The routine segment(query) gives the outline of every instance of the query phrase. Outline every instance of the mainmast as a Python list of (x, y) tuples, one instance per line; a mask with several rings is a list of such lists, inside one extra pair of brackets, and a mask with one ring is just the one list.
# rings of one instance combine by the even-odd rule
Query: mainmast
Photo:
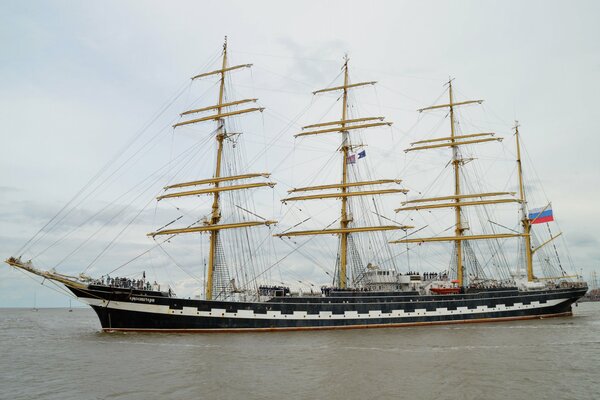
[(221, 217), (220, 192), (247, 189), (267, 186), (272, 187), (276, 184), (272, 182), (263, 182), (224, 186), (220, 183), (260, 177), (268, 178), (270, 173), (251, 173), (240, 175), (222, 176), (222, 169), (224, 141), (228, 136), (225, 123), (227, 117), (258, 111), (262, 112), (264, 108), (256, 107), (224, 112), (226, 108), (257, 101), (257, 99), (248, 99), (225, 102), (225, 84), (227, 73), (238, 69), (249, 68), (253, 64), (245, 64), (229, 67), (227, 65), (227, 37), (225, 37), (223, 48), (221, 69), (193, 76), (192, 80), (215, 75), (220, 75), (220, 81), (218, 101), (216, 105), (191, 110), (181, 113), (182, 116), (216, 110), (216, 114), (193, 119), (177, 123), (174, 128), (185, 125), (214, 120), (217, 124), (216, 136), (217, 148), (215, 160), (215, 170), (213, 178), (175, 184), (165, 187), (165, 190), (193, 186), (209, 184), (212, 188), (171, 193), (160, 196), (156, 199), (212, 194), (213, 198), (210, 218), (204, 221), (202, 226), (193, 226), (177, 229), (165, 229), (147, 234), (153, 237), (160, 235), (170, 235), (186, 233), (208, 232), (210, 236), (205, 295), (206, 300), (213, 300), (214, 276), (217, 263), (217, 249), (219, 241), (219, 231), (226, 229), (232, 229), (274, 224), (276, 221), (265, 220), (261, 221), (251, 221), (223, 224), (219, 224)]
[[(340, 237), (340, 267), (339, 282), (340, 288), (347, 288), (347, 255), (348, 233), (342, 231), (348, 228), (348, 226), (351, 221), (348, 217), (347, 202), (347, 197), (344, 195), (349, 191), (346, 186), (348, 179), (348, 160), (349, 152), (348, 131), (342, 130), (342, 143), (340, 149), (342, 153), (342, 183), (341, 214), (340, 223), (342, 230)], [(344, 56), (344, 77), (343, 100), (341, 123), (341, 129), (345, 128), (347, 116), (348, 80), (348, 56)]]
[[(454, 185), (454, 195), (429, 198), (415, 199), (402, 203), (403, 206), (414, 203), (434, 203), (404, 207), (395, 210), (396, 212), (412, 210), (447, 208), (455, 208), (455, 223), (454, 236), (425, 238), (405, 239), (393, 241), (390, 243), (414, 243), (452, 241), (455, 247), (455, 263), (457, 270), (457, 277), (458, 285), (462, 287), (465, 283), (464, 275), (463, 240), (476, 240), (495, 239), (519, 236), (521, 234), (463, 235), (468, 228), (464, 224), (461, 212), (463, 207), (513, 202), (517, 202), (521, 200), (512, 198), (490, 199), (486, 198), (515, 194), (510, 192), (498, 192), (467, 194), (461, 193), (460, 169), (465, 162), (461, 157), (459, 146), (494, 141), (499, 141), (503, 139), (495, 137), (495, 133), (477, 133), (456, 135), (455, 107), (471, 104), (481, 104), (484, 100), (470, 100), (459, 102), (454, 101), (452, 78), (448, 82), (449, 103), (427, 107), (417, 110), (420, 112), (445, 108), (449, 109), (450, 125), (450, 136), (419, 141), (411, 143), (411, 147), (404, 152), (452, 147), (452, 158)], [(443, 200), (450, 201), (446, 203), (435, 203)], [(476, 199), (465, 201), (463, 199)]]
[[(301, 136), (316, 135), (334, 132), (340, 132), (342, 137), (340, 148), (342, 169), (341, 183), (306, 187), (291, 189), (289, 193), (334, 189), (340, 190), (339, 192), (289, 197), (281, 201), (293, 201), (337, 198), (341, 198), (340, 219), (340, 227), (331, 229), (296, 231), (282, 233), (274, 236), (281, 237), (330, 234), (339, 235), (339, 271), (338, 280), (339, 288), (344, 289), (348, 287), (348, 238), (351, 233), (405, 229), (411, 227), (396, 226), (349, 227), (353, 220), (349, 208), (348, 197), (397, 193), (407, 193), (406, 189), (388, 189), (353, 191), (349, 189), (358, 187), (393, 183), (398, 184), (402, 181), (395, 179), (384, 179), (369, 181), (349, 182), (349, 157), (353, 147), (350, 141), (349, 131), (380, 126), (389, 126), (393, 123), (384, 121), (385, 117), (366, 117), (349, 119), (348, 112), (348, 94), (350, 89), (375, 84), (375, 81), (350, 84), (349, 78), (349, 58), (345, 55), (343, 68), (344, 78), (343, 85), (314, 91), (313, 94), (337, 91), (342, 91), (342, 106), (341, 119), (337, 121), (324, 122), (305, 126), (301, 129), (310, 129), (294, 135)], [(325, 129), (313, 130), (321, 127), (330, 127)]]

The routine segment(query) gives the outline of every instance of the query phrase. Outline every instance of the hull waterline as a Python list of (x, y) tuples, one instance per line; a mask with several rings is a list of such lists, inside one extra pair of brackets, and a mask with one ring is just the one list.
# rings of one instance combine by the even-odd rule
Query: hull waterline
[(524, 292), (512, 289), (453, 295), (425, 295), (396, 293), (348, 294), (338, 293), (334, 296), (316, 297), (281, 297), (262, 302), (210, 301), (173, 298), (160, 293), (94, 286), (85, 289), (71, 288), (75, 295), (92, 307), (97, 314), (104, 331), (171, 332), (193, 333), (214, 332), (280, 331), (353, 329), (421, 326), (428, 325), (497, 322), (567, 316), (572, 315), (571, 305), (585, 294), (586, 288), (571, 288)]

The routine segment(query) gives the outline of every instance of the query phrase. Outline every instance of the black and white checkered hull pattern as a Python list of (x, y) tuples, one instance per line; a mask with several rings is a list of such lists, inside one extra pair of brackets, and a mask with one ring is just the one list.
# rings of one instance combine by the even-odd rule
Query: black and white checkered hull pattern
[(72, 289), (79, 298), (89, 304), (97, 312), (103, 329), (107, 331), (166, 331), (197, 332), (326, 329), (340, 329), (411, 326), (417, 325), (496, 321), (539, 318), (571, 315), (571, 304), (586, 293), (584, 288), (573, 288), (523, 292), (513, 289), (455, 295), (424, 296), (415, 294), (385, 293), (364, 295), (353, 293), (346, 298), (343, 293), (330, 297), (296, 297), (274, 298), (266, 302), (235, 302), (182, 299), (129, 292), (112, 288), (91, 287), (86, 290)]

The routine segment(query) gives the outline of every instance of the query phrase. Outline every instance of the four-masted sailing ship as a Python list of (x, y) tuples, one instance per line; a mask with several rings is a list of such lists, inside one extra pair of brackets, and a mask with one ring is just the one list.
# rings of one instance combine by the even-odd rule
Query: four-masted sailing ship
[[(215, 123), (216, 164), (212, 177), (167, 185), (157, 200), (204, 195), (212, 196), (212, 205), (209, 215), (190, 226), (177, 228), (164, 227), (148, 234), (151, 238), (200, 233), (208, 236), (209, 247), (204, 299), (181, 298), (143, 279), (137, 281), (92, 279), (82, 275), (75, 277), (38, 269), (32, 263), (13, 257), (6, 260), (9, 265), (63, 284), (82, 301), (90, 305), (97, 312), (103, 331), (191, 332), (255, 331), (384, 327), (527, 319), (571, 315), (571, 305), (586, 293), (588, 285), (563, 273), (549, 279), (535, 277), (532, 258), (536, 252), (555, 239), (557, 235), (536, 247), (532, 247), (532, 225), (548, 214), (546, 208), (534, 214), (528, 212), (523, 180), (518, 124), (515, 128), (519, 194), (504, 191), (473, 193), (466, 192), (460, 169), (469, 161), (461, 155), (462, 146), (502, 140), (493, 133), (457, 133), (455, 110), (460, 106), (482, 102), (482, 100), (454, 101), (452, 81), (448, 81), (449, 103), (422, 108), (420, 112), (443, 109), (448, 111), (451, 135), (413, 142), (407, 152), (435, 149), (451, 149), (454, 193), (442, 196), (406, 199), (396, 212), (401, 213), (447, 209), (454, 210), (454, 236), (411, 237), (408, 232), (414, 228), (386, 218), (391, 224), (360, 225), (354, 217), (367, 202), (353, 204), (354, 200), (368, 198), (374, 200), (380, 196), (406, 194), (408, 190), (398, 186), (403, 182), (397, 177), (365, 179), (354, 166), (363, 144), (353, 141), (353, 133), (392, 125), (383, 117), (349, 115), (349, 93), (354, 89), (375, 84), (371, 82), (350, 83), (349, 60), (344, 58), (342, 85), (318, 90), (312, 93), (339, 93), (342, 105), (339, 119), (307, 125), (295, 136), (308, 137), (340, 135), (338, 151), (341, 176), (338, 181), (291, 189), (283, 203), (306, 201), (320, 202), (339, 201), (339, 213), (335, 223), (320, 229), (279, 231), (273, 235), (280, 238), (327, 235), (337, 237), (337, 255), (333, 282), (316, 293), (294, 293), (288, 286), (268, 285), (240, 288), (228, 274), (222, 237), (225, 232), (269, 227), (277, 223), (246, 210), (257, 219), (222, 220), (223, 194), (273, 186), (268, 172), (226, 171), (223, 167), (224, 142), (233, 134), (226, 123), (229, 117), (263, 111), (262, 107), (246, 107), (258, 99), (226, 99), (225, 88), (228, 74), (251, 64), (228, 66), (227, 40), (225, 41), (220, 68), (192, 78), (219, 77), (219, 99), (215, 105), (184, 111), (181, 116), (189, 119), (176, 123), (174, 127), (209, 122)], [(417, 272), (400, 273), (397, 267), (365, 259), (365, 252), (360, 249), (360, 235), (374, 235), (382, 243), (423, 244), (431, 242), (453, 242), (451, 269), (443, 273), (422, 274)], [(516, 272), (509, 280), (499, 281), (467, 273), (465, 260), (474, 258), (473, 241), (496, 241), (505, 239), (521, 240), (523, 244), (526, 273)], [(464, 210), (471, 207), (492, 206), (505, 203), (519, 204), (522, 228), (519, 232), (471, 234)], [(403, 231), (404, 238), (388, 241), (386, 234)]]

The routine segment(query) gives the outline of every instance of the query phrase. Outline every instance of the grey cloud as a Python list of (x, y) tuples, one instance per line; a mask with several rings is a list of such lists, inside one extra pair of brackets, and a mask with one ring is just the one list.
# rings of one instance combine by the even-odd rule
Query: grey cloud
[[(342, 57), (344, 49), (347, 47), (343, 41), (339, 40), (320, 40), (309, 47), (299, 43), (291, 37), (284, 37), (279, 40), (283, 47), (292, 53), (294, 60), (293, 66), (290, 67), (290, 71), (298, 75), (297, 79), (305, 82), (326, 84), (328, 80), (323, 78), (333, 76), (331, 67), (335, 67), (337, 58), (338, 71), (343, 63)], [(331, 60), (331, 62), (323, 63), (322, 60)]]

